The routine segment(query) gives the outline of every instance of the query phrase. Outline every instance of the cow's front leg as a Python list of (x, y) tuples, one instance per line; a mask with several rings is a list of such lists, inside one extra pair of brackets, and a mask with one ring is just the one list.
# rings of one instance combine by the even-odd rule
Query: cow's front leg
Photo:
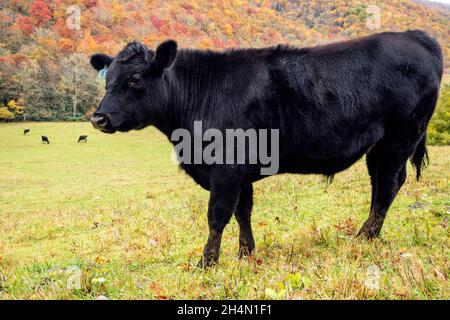
[(225, 227), (228, 223), (236, 206), (239, 195), (240, 188), (236, 185), (232, 186), (228, 184), (218, 184), (212, 186), (210, 196), (208, 211), (209, 236), (203, 252), (203, 257), (197, 265), (202, 268), (207, 268), (218, 262), (219, 257), (222, 234)]

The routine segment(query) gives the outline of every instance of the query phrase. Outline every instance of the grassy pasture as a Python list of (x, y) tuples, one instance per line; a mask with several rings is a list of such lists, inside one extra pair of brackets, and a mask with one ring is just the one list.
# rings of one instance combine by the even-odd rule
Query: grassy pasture
[(449, 83), (450, 83), (450, 74), (444, 74), (443, 76), (442, 83), (443, 85)]
[[(206, 272), (198, 270), (195, 266), (207, 237), (206, 213), (208, 193), (195, 184), (170, 161), (171, 146), (161, 134), (151, 128), (126, 134), (107, 135), (94, 131), (88, 123), (29, 123), (25, 124), (0, 124), (0, 299), (95, 299), (101, 295), (113, 299), (179, 299), (183, 298), (230, 299), (359, 299), (450, 299), (449, 229), (448, 224), (450, 208), (449, 178), (450, 174), (450, 147), (429, 147), (431, 162), (420, 182), (415, 182), (410, 165), (406, 182), (388, 214), (381, 238), (370, 242), (355, 238), (356, 231), (367, 217), (370, 204), (370, 187), (364, 160), (337, 176), (329, 187), (322, 176), (285, 175), (268, 178), (255, 184), (255, 202), (253, 222), (257, 250), (253, 259), (237, 260), (238, 228), (234, 218), (224, 233), (220, 265)], [(88, 142), (77, 144), (80, 134), (88, 134)], [(50, 145), (41, 144), (40, 135), (48, 135)], [(29, 136), (22, 136), (25, 127), (32, 129)]]

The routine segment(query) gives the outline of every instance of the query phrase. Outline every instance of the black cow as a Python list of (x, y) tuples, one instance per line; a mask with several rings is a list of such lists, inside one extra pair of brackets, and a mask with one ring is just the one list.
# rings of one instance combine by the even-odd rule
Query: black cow
[(78, 141), (78, 143), (83, 142), (87, 142), (87, 135), (80, 135)]
[[(298, 48), (283, 46), (259, 49), (239, 49), (222, 52), (190, 50), (177, 50), (177, 43), (171, 40), (161, 43), (154, 52), (138, 42), (129, 43), (115, 58), (100, 53), (91, 57), (91, 64), (97, 71), (109, 66), (106, 78), (106, 94), (91, 120), (95, 127), (106, 133), (139, 129), (153, 125), (169, 137), (176, 128), (184, 128), (193, 133), (193, 120), (203, 120), (203, 129), (216, 128), (223, 132), (226, 128), (279, 128), (279, 173), (311, 173), (331, 176), (349, 167), (365, 154), (372, 185), (372, 202), (369, 217), (357, 234), (370, 238), (379, 236), (387, 211), (405, 180), (407, 161), (410, 157), (418, 178), (427, 161), (426, 130), (436, 105), (443, 69), (442, 55), (439, 43), (422, 31), (408, 31), (403, 33), (381, 33), (359, 39), (310, 48)], [(262, 178), (259, 165), (211, 164), (185, 164), (181, 166), (195, 181), (211, 192), (208, 210), (209, 234), (200, 266), (208, 266), (218, 261), (222, 232), (234, 212), (240, 227), (240, 255), (251, 254), (254, 248), (250, 219), (253, 202), (253, 182)]]
[(41, 136), (42, 143), (46, 143), (49, 144), (50, 143), (48, 137), (46, 136)]
[(28, 134), (30, 131), (30, 129), (24, 129), (24, 135)]

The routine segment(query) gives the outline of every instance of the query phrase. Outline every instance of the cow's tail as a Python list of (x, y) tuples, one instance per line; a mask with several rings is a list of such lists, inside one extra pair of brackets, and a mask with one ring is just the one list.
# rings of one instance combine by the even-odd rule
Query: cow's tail
[(428, 153), (426, 145), (426, 134), (424, 134), (422, 138), (416, 147), (416, 148), (411, 158), (411, 162), (416, 171), (416, 179), (419, 180), (421, 175), (422, 170), (428, 166), (429, 160)]

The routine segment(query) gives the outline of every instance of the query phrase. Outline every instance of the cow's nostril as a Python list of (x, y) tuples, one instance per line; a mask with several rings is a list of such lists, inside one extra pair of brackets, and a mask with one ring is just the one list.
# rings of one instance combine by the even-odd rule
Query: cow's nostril
[(105, 129), (108, 125), (108, 119), (106, 115), (102, 114), (95, 114), (91, 117), (91, 121), (95, 127), (101, 129)]
[(98, 125), (102, 127), (104, 127), (106, 125), (107, 121), (105, 116), (100, 116), (98, 121), (97, 122)]

